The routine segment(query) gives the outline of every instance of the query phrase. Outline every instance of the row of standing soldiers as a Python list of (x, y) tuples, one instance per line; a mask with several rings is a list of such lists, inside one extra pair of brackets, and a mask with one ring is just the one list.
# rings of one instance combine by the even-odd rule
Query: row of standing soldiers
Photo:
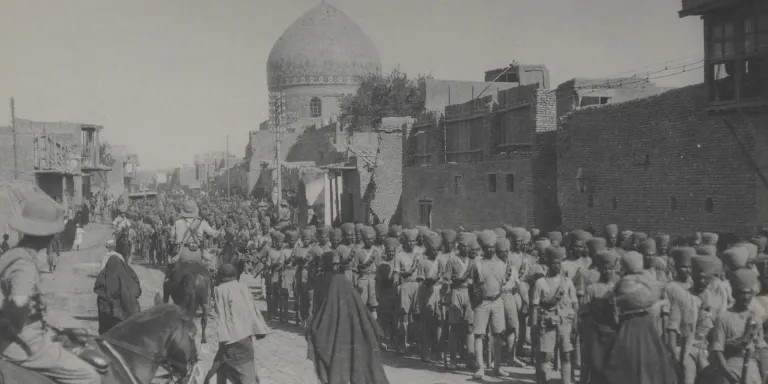
[[(762, 292), (757, 284), (759, 272), (766, 264), (764, 235), (723, 245), (714, 233), (697, 233), (689, 237), (673, 239), (663, 233), (652, 238), (643, 232), (619, 231), (617, 225), (606, 225), (600, 236), (583, 230), (542, 234), (537, 230), (510, 226), (475, 232), (379, 225), (372, 227), (348, 222), (339, 228), (310, 226), (300, 230), (270, 231), (266, 225), (248, 244), (265, 264), (264, 274), (269, 315), (287, 321), (289, 302), (294, 299), (297, 323), (306, 323), (324, 298), (320, 282), (327, 273), (344, 273), (357, 289), (386, 336), (381, 345), (403, 355), (416, 343), (423, 362), (441, 361), (451, 371), (461, 362), (479, 378), (485, 375), (486, 362), (495, 376), (506, 376), (502, 363), (513, 366), (535, 364), (538, 382), (544, 382), (558, 364), (563, 381), (600, 382), (608, 347), (594, 341), (601, 336), (592, 331), (596, 324), (618, 330), (622, 316), (639, 311), (654, 316), (656, 333), (677, 360), (679, 382), (692, 383), (708, 368), (707, 380), (743, 375), (733, 369), (742, 358), (745, 383), (758, 383), (762, 372), (768, 371), (768, 354), (761, 327), (745, 336), (745, 323), (764, 324), (767, 312), (758, 297), (749, 297), (747, 315), (731, 316), (725, 314), (742, 309), (735, 304), (747, 294), (733, 287), (743, 287), (745, 278), (753, 294)], [(639, 301), (616, 287), (622, 276), (632, 276), (654, 287), (652, 297)], [(726, 343), (747, 338), (759, 352), (745, 360), (743, 355), (729, 353), (717, 361), (720, 338)], [(528, 345), (531, 350), (529, 361), (523, 362)], [(615, 304), (620, 292), (625, 307)]]

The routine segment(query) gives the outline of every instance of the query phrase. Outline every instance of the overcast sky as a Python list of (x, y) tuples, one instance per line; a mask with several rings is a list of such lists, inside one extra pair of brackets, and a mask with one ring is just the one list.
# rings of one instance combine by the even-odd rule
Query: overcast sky
[[(191, 163), (195, 153), (224, 149), (228, 133), (231, 151), (243, 157), (248, 131), (256, 129), (267, 113), (266, 61), (273, 43), (294, 20), (317, 4), (317, 0), (0, 0), (0, 125), (10, 124), (9, 97), (16, 97), (16, 116), (39, 121), (69, 121), (104, 125), (107, 141), (131, 147), (139, 156), (144, 169)], [(548, 65), (552, 86), (574, 77), (603, 77), (661, 70), (666, 60), (678, 64), (699, 61), (703, 56), (702, 23), (697, 17), (678, 19), (679, 0), (327, 0), (358, 23), (378, 47), (385, 72), (398, 64), (408, 73), (431, 72), (436, 78), (483, 81), (484, 70), (502, 67), (515, 60), (521, 63)], [(702, 82), (700, 70), (655, 80), (661, 85), (680, 86)]]

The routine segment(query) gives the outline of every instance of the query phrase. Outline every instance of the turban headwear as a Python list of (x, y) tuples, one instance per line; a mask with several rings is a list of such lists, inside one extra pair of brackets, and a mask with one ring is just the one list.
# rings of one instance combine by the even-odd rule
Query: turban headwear
[(457, 235), (457, 243), (466, 246), (470, 246), (473, 241), (474, 237), (475, 236), (471, 233), (466, 232), (462, 232)]
[(601, 250), (596, 254), (594, 259), (594, 263), (599, 266), (608, 266), (615, 265), (616, 261), (619, 259), (619, 255), (615, 251), (609, 250)]
[(717, 243), (719, 239), (719, 235), (715, 233), (710, 232), (706, 232), (701, 234), (701, 241), (702, 245), (717, 245)]
[(334, 228), (330, 231), (329, 236), (329, 238), (335, 240), (340, 240), (342, 237), (342, 230), (339, 228)]
[(553, 245), (559, 245), (562, 241), (562, 237), (563, 239), (562, 233), (554, 231), (547, 234), (547, 237)]
[(393, 225), (389, 228), (388, 235), (388, 236), (398, 238), (400, 237), (403, 231), (402, 227), (399, 225)]
[(376, 233), (379, 237), (383, 237), (387, 234), (388, 230), (388, 227), (384, 224), (379, 224), (374, 227)]
[(496, 250), (500, 252), (507, 251), (511, 250), (510, 249), (510, 241), (506, 238), (498, 238), (496, 242)]
[(441, 235), (443, 242), (448, 243), (452, 243), (456, 241), (456, 239), (457, 235), (455, 231), (449, 229), (441, 231)]
[(374, 239), (376, 236), (376, 232), (373, 227), (367, 226), (363, 226), (360, 230), (362, 237), (368, 239)]
[(619, 309), (623, 311), (632, 311), (646, 309), (654, 305), (661, 297), (661, 290), (662, 286), (656, 282), (643, 275), (628, 275), (621, 278), (615, 287), (616, 299), (616, 304)]
[(661, 234), (655, 237), (655, 239), (658, 246), (665, 245), (669, 245), (671, 239), (670, 235), (666, 234)]
[(417, 230), (413, 229), (407, 229), (403, 231), (403, 234), (406, 239), (411, 241), (415, 241), (419, 234), (419, 232)]
[(615, 224), (607, 224), (604, 228), (604, 234), (607, 236), (617, 236), (618, 234), (618, 226)]
[(539, 239), (541, 240), (537, 240), (534, 244), (534, 249), (539, 257), (543, 257), (545, 252), (546, 248), (552, 246), (551, 242), (547, 239)]
[(532, 233), (526, 230), (523, 235), (522, 240), (525, 243), (530, 243), (532, 238)]
[(496, 235), (493, 231), (486, 230), (486, 231), (481, 232), (479, 236), (478, 237), (478, 241), (481, 247), (494, 247), (497, 240), (497, 236)]
[(589, 232), (582, 230), (577, 230), (573, 232), (572, 231), (570, 238), (572, 247), (573, 246), (578, 244), (582, 245), (586, 245), (586, 242), (590, 240), (592, 236)]
[(537, 228), (531, 228), (529, 232), (533, 238), (537, 238), (540, 234), (540, 230)]
[(705, 255), (699, 255), (692, 258), (692, 269), (694, 273), (703, 276), (713, 276), (720, 273), (722, 269), (722, 262), (718, 258)]
[(435, 233), (430, 233), (424, 237), (424, 245), (428, 248), (426, 249), (439, 250), (440, 248), (440, 236), (439, 236)]
[(561, 247), (550, 246), (545, 249), (544, 254), (546, 262), (562, 261), (565, 257), (565, 248)]
[(342, 234), (347, 236), (352, 235), (355, 233), (355, 225), (351, 223), (344, 223), (341, 227)]
[[(646, 233), (642, 232), (635, 232), (632, 234), (632, 238), (635, 243), (640, 244), (645, 241), (648, 240), (648, 236)], [(655, 251), (655, 246), (654, 249)]]
[(386, 250), (397, 250), (400, 245), (399, 241), (395, 238), (389, 237), (384, 240), (384, 245)]
[(308, 228), (304, 229), (302, 229), (301, 234), (302, 238), (311, 237), (314, 235), (314, 231)]
[(429, 228), (425, 226), (417, 226), (416, 228), (418, 236), (427, 236), (427, 235), (429, 232)]
[(622, 269), (630, 273), (635, 274), (639, 273), (643, 271), (643, 255), (635, 251), (631, 251), (624, 254), (621, 259)]
[(717, 254), (717, 250), (716, 246), (712, 245), (702, 245), (695, 248), (698, 255), (715, 257)]
[(750, 242), (744, 241), (745, 242), (740, 242), (734, 245), (734, 247), (743, 247), (747, 249), (748, 253), (748, 260), (755, 260), (758, 254), (758, 246)]
[(691, 247), (677, 247), (670, 250), (670, 255), (674, 261), (676, 266), (692, 266), (692, 260), (696, 255), (696, 251)]
[(728, 274), (728, 279), (734, 292), (741, 292), (746, 291), (752, 289), (757, 285), (758, 281), (758, 277), (757, 273), (750, 269), (743, 268), (733, 271)]
[(594, 237), (587, 242), (587, 246), (590, 252), (594, 255), (598, 254), (600, 252), (606, 248), (606, 241), (604, 238), (600, 237)]
[(296, 231), (292, 230), (289, 230), (285, 232), (285, 238), (286, 242), (295, 242), (298, 238), (298, 234)]
[(748, 260), (749, 254), (748, 250), (743, 247), (739, 246), (737, 247), (733, 247), (723, 252), (723, 263), (731, 270), (735, 270), (745, 268)]
[(656, 242), (652, 239), (647, 239), (638, 245), (638, 252), (639, 252), (645, 256), (655, 255), (656, 251)]
[(277, 231), (273, 231), (271, 234), (271, 236), (274, 244), (275, 243), (282, 243), (285, 239), (285, 235), (281, 232)]
[(355, 223), (354, 225), (354, 229), (357, 233), (357, 231), (362, 231), (362, 230), (365, 226), (364, 224), (360, 223)]
[(496, 234), (497, 238), (502, 238), (507, 236), (507, 232), (505, 229), (501, 228), (496, 228), (492, 231)]
[(331, 227), (327, 226), (322, 226), (317, 229), (317, 233), (319, 237), (322, 237), (329, 236), (331, 229)]
[(512, 227), (507, 231), (509, 236), (513, 242), (514, 241), (523, 240), (526, 232), (525, 229), (518, 227)]

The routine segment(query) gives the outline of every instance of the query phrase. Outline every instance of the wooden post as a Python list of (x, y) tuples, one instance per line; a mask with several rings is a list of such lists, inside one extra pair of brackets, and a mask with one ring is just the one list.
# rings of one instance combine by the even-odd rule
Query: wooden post
[(18, 180), (19, 174), (18, 158), (17, 139), (16, 132), (15, 109), (15, 102), (14, 98), (10, 98), (12, 133), (13, 147), (14, 173), (13, 171), (14, 176), (14, 180)]

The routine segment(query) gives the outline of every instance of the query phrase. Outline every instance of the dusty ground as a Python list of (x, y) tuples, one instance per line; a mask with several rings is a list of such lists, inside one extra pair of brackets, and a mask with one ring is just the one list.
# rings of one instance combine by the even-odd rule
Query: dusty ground
[[(68, 252), (61, 255), (57, 272), (43, 274), (43, 291), (49, 310), (49, 322), (56, 324), (77, 325), (94, 330), (98, 328), (96, 317), (96, 298), (92, 291), (100, 260), (104, 254), (103, 244), (110, 235), (110, 227), (99, 224), (90, 224), (86, 230), (85, 243), (79, 252)], [(262, 383), (273, 384), (290, 384), (317, 383), (312, 363), (306, 359), (306, 345), (302, 329), (295, 325), (285, 325), (269, 322), (274, 332), (256, 344), (256, 354)], [(456, 373), (445, 372), (442, 367), (425, 365), (415, 358), (395, 357), (392, 353), (384, 352), (385, 371), (391, 383), (413, 383), (440, 384), (473, 382), (468, 372)], [(143, 292), (140, 302), (143, 308), (152, 307), (155, 294), (161, 291), (162, 271), (140, 265), (133, 266), (141, 281)], [(208, 344), (199, 348), (203, 368), (205, 372), (210, 366), (217, 342), (215, 332), (215, 321), (210, 321), (207, 329)], [(487, 378), (488, 383), (533, 383), (533, 369), (506, 369), (514, 375), (506, 379)], [(244, 279), (255, 291), (259, 290), (257, 282), (246, 275)], [(39, 261), (40, 270), (48, 271), (42, 256)], [(263, 301), (258, 301), (265, 311), (267, 307)]]

